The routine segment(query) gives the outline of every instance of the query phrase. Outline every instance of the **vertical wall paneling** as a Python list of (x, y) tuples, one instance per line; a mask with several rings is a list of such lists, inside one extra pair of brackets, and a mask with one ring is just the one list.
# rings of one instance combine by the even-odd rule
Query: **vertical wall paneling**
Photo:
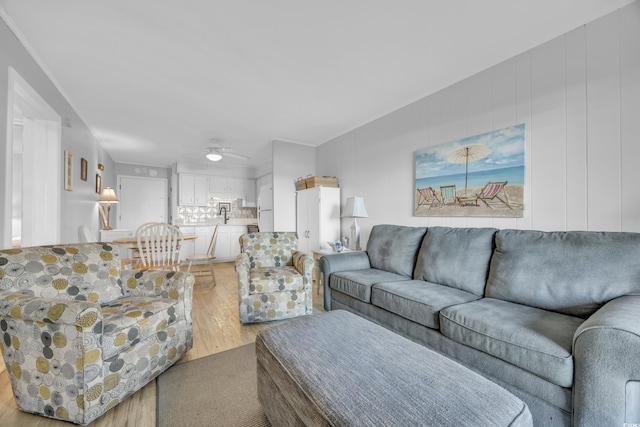
[[(444, 96), (442, 91), (441, 91), (427, 98), (426, 122), (427, 126), (427, 140), (425, 144), (416, 149), (425, 148), (429, 146), (437, 145), (443, 142), (444, 134), (443, 117), (447, 117), (449, 113), (449, 104), (444, 102), (447, 98)], [(450, 225), (450, 219), (447, 217), (415, 217), (419, 225), (426, 226), (446, 226)], [(415, 172), (415, 156), (413, 166)]]
[[(635, 188), (640, 180), (640, 146), (637, 129), (640, 112), (640, 1), (634, 3), (501, 63), (331, 141), (318, 148), (318, 170), (323, 170), (327, 161), (343, 166), (329, 168), (341, 178), (342, 191), (356, 191), (365, 198), (370, 217), (363, 222), (363, 245), (373, 225), (386, 222), (415, 225), (460, 227), (493, 225), (498, 228), (561, 230), (571, 229), (640, 231), (640, 192)], [(526, 125), (526, 164), (525, 209), (523, 218), (413, 217), (414, 167), (413, 152), (418, 149), (521, 123)], [(352, 137), (354, 152), (350, 148), (343, 151), (337, 142)], [(353, 163), (357, 164), (356, 172), (340, 169)], [(380, 162), (380, 156), (386, 156), (386, 161)]]
[(526, 147), (525, 189), (524, 198), (525, 208), (523, 217), (516, 220), (518, 229), (531, 229), (533, 222), (531, 204), (531, 189), (533, 185), (533, 181), (531, 159), (531, 148), (533, 144), (535, 133), (532, 125), (531, 116), (531, 80), (532, 52), (528, 51), (516, 57), (516, 124), (524, 123), (526, 127)]
[[(446, 89), (450, 97), (450, 125), (448, 128), (448, 132), (445, 136), (445, 140), (441, 143), (446, 143), (452, 141), (457, 140), (469, 135), (466, 129), (466, 114), (467, 92), (467, 86), (469, 83), (469, 79), (467, 79)], [(467, 218), (463, 217), (452, 217), (450, 226), (455, 227), (467, 227)]]
[(565, 99), (564, 42), (563, 38), (557, 38), (534, 49), (532, 67), (532, 127), (536, 129), (530, 151), (533, 181), (531, 191), (532, 213), (536, 222), (536, 228), (546, 230), (561, 230), (566, 228), (566, 142), (565, 119)]
[[(465, 132), (467, 136), (481, 134), (492, 130), (492, 73), (493, 69), (488, 69), (469, 78), (466, 83), (466, 97)], [(466, 227), (491, 227), (493, 223), (492, 217), (468, 217), (466, 220)]]
[[(516, 103), (516, 59), (514, 58), (492, 67), (492, 103), (491, 107), (492, 115), (492, 130), (500, 129), (516, 125), (517, 124)], [(501, 218), (497, 217), (492, 219), (492, 226), (502, 229), (507, 228), (517, 228), (517, 218)]]
[(582, 230), (587, 229), (587, 157), (586, 134), (587, 125), (586, 118), (586, 60), (585, 27), (583, 26), (565, 35), (565, 49), (566, 53), (565, 62), (566, 100), (566, 152), (567, 156), (566, 173), (567, 180), (566, 187), (566, 227), (570, 230)]
[(637, 43), (640, 38), (640, 2), (636, 2), (629, 6), (629, 11), (620, 14), (620, 33), (621, 97), (621, 127), (620, 131), (621, 145), (621, 230), (640, 232), (640, 196), (639, 198), (640, 169), (638, 162), (640, 158), (640, 139), (638, 129), (640, 114), (640, 48)]
[(594, 230), (620, 230), (620, 100), (619, 12), (608, 15), (586, 26), (587, 68), (587, 101), (588, 205), (588, 228)]

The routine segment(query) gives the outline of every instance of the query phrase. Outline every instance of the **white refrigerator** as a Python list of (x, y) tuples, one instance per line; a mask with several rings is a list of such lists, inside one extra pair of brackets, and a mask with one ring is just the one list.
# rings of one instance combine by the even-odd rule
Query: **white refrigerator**
[(260, 186), (258, 197), (258, 212), (259, 232), (272, 232), (274, 227), (273, 212), (273, 189), (271, 185)]

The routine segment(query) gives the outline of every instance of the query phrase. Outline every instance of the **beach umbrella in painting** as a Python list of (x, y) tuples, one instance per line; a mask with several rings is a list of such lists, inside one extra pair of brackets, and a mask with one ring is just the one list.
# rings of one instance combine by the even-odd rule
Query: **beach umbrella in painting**
[(481, 144), (470, 144), (457, 149), (453, 151), (448, 155), (447, 160), (449, 163), (460, 164), (465, 164), (465, 197), (467, 192), (468, 166), (469, 162), (474, 162), (489, 156), (492, 152), (492, 150), (486, 146)]

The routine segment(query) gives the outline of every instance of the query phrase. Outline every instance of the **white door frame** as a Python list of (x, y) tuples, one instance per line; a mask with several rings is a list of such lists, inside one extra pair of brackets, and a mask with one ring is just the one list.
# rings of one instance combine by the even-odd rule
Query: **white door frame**
[(14, 68), (9, 67), (8, 74), (7, 121), (6, 148), (5, 177), (5, 194), (3, 218), (1, 243), (3, 247), (11, 247), (12, 227), (13, 181), (13, 142), (14, 107), (17, 102), (24, 111), (25, 115), (40, 121), (47, 122), (43, 126), (47, 147), (46, 153), (48, 162), (47, 168), (41, 168), (42, 176), (34, 177), (33, 186), (39, 186), (47, 197), (41, 202), (49, 205), (42, 213), (42, 217), (46, 216), (48, 224), (47, 242), (41, 242), (52, 244), (60, 241), (61, 227), (61, 117), (27, 82)]

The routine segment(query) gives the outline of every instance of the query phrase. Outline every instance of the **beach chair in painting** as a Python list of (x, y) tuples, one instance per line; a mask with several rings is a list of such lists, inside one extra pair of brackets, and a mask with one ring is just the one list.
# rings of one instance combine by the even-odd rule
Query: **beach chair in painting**
[(449, 200), (451, 203), (448, 204), (458, 205), (457, 204), (456, 187), (455, 184), (453, 185), (440, 186), (440, 198), (443, 205), (447, 205)]
[(426, 187), (428, 188), (417, 189), (419, 194), (418, 203), (418, 208), (421, 206), (429, 206), (429, 210), (434, 206), (441, 203), (432, 187)]
[[(499, 182), (493, 182), (489, 181), (482, 189), (480, 193), (476, 194), (476, 205), (478, 200), (482, 201), (487, 207), (493, 208), (488, 202), (497, 199), (510, 209), (513, 209), (510, 204), (505, 188), (508, 182), (509, 181)], [(499, 197), (501, 192), (504, 198)]]

